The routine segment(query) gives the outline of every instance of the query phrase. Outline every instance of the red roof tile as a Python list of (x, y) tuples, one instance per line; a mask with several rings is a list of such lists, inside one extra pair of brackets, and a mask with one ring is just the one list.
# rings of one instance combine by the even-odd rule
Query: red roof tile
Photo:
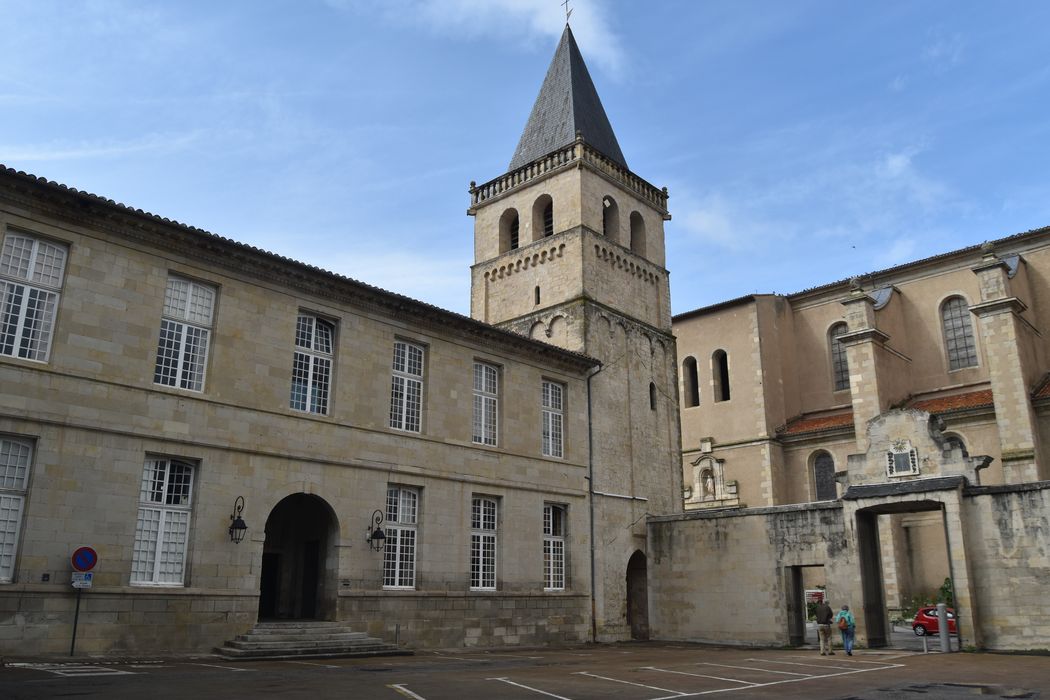
[(955, 410), (984, 407), (993, 405), (992, 391), (988, 389), (973, 392), (916, 401), (908, 407), (932, 413), (942, 413)]
[(789, 423), (779, 431), (781, 435), (796, 435), (800, 434), (853, 426), (853, 412), (829, 416), (803, 417)]

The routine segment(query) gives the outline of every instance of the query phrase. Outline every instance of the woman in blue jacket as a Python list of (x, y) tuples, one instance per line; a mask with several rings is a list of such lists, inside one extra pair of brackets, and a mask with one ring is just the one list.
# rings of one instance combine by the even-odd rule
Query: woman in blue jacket
[(847, 655), (852, 656), (853, 647), (855, 632), (855, 619), (853, 615), (850, 611), (848, 605), (843, 605), (841, 610), (835, 615), (834, 624), (839, 627), (841, 634), (844, 649)]

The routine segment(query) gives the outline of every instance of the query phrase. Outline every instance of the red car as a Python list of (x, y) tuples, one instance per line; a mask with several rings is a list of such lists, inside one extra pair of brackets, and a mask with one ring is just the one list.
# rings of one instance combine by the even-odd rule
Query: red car
[[(926, 606), (917, 611), (912, 624), (912, 628), (915, 635), (919, 636), (930, 635), (935, 635), (939, 633), (939, 620), (936, 606)], [(952, 608), (947, 608), (946, 611), (948, 623), (948, 631), (952, 634), (956, 633), (957, 629), (954, 612)]]

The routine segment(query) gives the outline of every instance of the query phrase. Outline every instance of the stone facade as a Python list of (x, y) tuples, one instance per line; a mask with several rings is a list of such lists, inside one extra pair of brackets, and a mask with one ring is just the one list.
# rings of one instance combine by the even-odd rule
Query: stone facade
[[(992, 598), (991, 585), (1040, 597), (1049, 593), (1039, 539), (1018, 538), (992, 522), (1008, 520), (1029, 529), (1046, 518), (1039, 510), (1048, 479), (1045, 439), (1050, 431), (1050, 368), (1045, 330), (1050, 324), (1047, 280), (1050, 269), (1050, 229), (1040, 229), (852, 280), (834, 283), (788, 296), (754, 295), (681, 314), (672, 319), (679, 349), (682, 408), (684, 503), (687, 510), (739, 508), (718, 522), (731, 542), (736, 528), (781, 527), (767, 554), (782, 567), (792, 568), (779, 549), (796, 547), (797, 536), (784, 531), (797, 517), (794, 504), (842, 502), (835, 528), (846, 528), (845, 552), (853, 563), (852, 577), (842, 577), (826, 552), (799, 567), (823, 566), (831, 599), (863, 606), (861, 634), (870, 645), (887, 644), (890, 617), (951, 582), (964, 643), (1009, 650), (1049, 644), (1050, 632), (1041, 610), (1024, 630), (1012, 632), (989, 611), (1008, 607)], [(777, 616), (798, 606), (778, 598), (766, 641), (780, 643), (794, 635)], [(1032, 566), (996, 566), (1017, 540), (1031, 548)], [(696, 620), (674, 620), (670, 627), (707, 640), (718, 630)], [(676, 563), (683, 571), (716, 566), (706, 552), (684, 567), (679, 547)], [(685, 531), (713, 527), (699, 516), (680, 521)], [(670, 515), (649, 536), (658, 537), (677, 520)], [(718, 376), (718, 352), (725, 352), (728, 378)], [(732, 385), (729, 397), (719, 395), (720, 382)], [(669, 585), (656, 576), (653, 583), (662, 592)], [(704, 486), (704, 469), (717, 483)], [(989, 505), (992, 491), (999, 494), (996, 506)]]

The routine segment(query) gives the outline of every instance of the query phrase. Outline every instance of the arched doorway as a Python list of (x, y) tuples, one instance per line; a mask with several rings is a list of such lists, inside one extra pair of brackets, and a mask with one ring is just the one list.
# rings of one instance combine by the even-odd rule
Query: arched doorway
[(260, 586), (259, 619), (333, 619), (335, 614), (338, 526), (335, 513), (326, 501), (314, 495), (298, 493), (284, 498), (272, 510), (266, 522)]
[(628, 563), (626, 579), (627, 587), (627, 620), (631, 630), (631, 639), (642, 640), (649, 640), (647, 584), (647, 560), (645, 554), (637, 550), (631, 557)]

